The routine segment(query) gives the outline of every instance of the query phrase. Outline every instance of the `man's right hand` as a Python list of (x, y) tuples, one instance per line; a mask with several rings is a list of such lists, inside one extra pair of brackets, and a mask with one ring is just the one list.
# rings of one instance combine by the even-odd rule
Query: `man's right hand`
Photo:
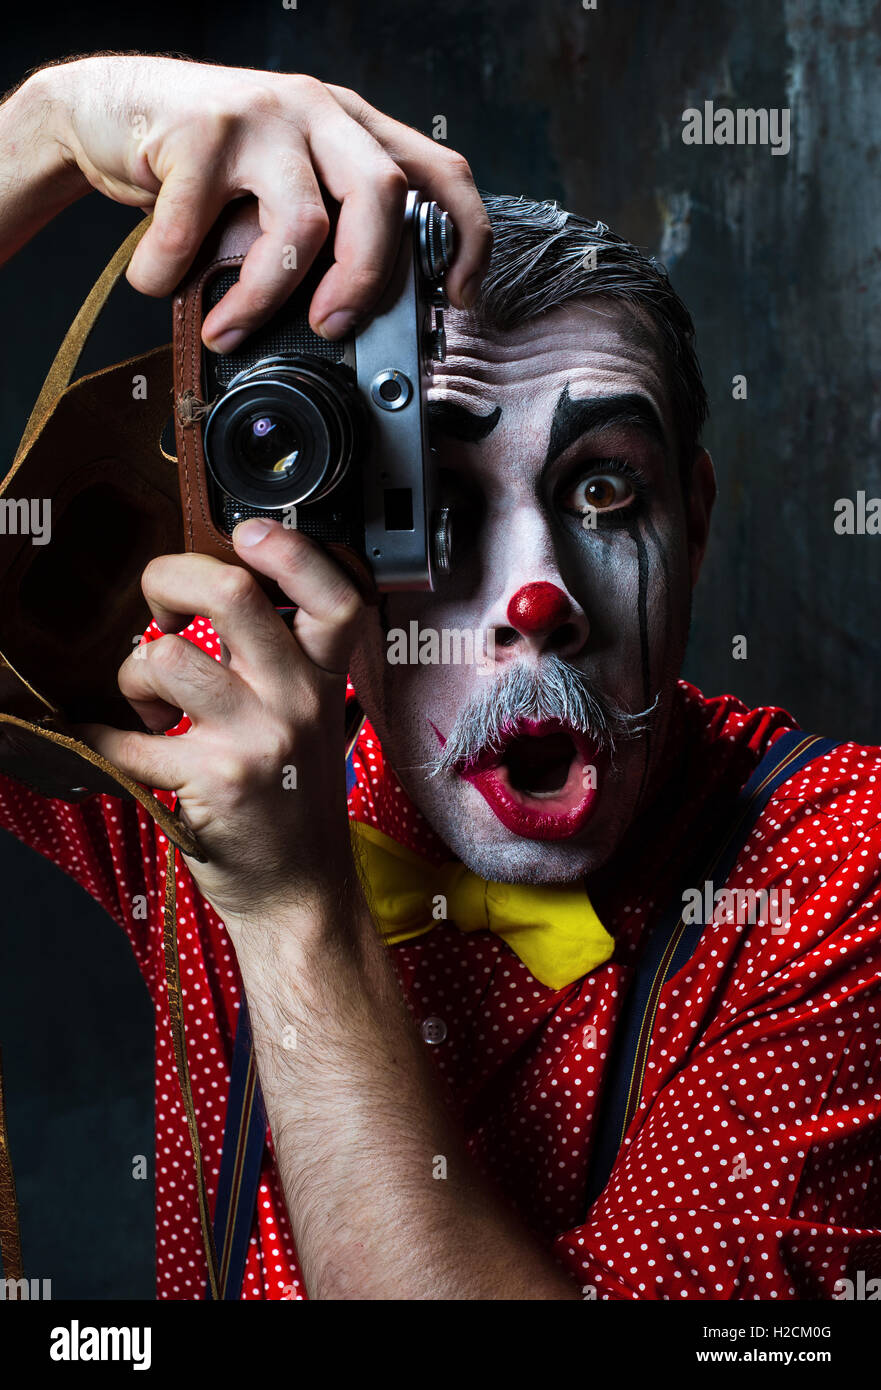
[[(215, 351), (228, 351), (279, 308), (307, 271), (330, 229), (318, 183), (341, 205), (334, 245), (335, 262), (315, 290), (309, 315), (312, 329), (334, 339), (344, 335), (374, 306), (390, 274), (399, 243), (408, 187), (417, 188), (449, 212), (457, 232), (455, 261), (447, 277), (447, 293), (456, 307), (469, 306), (487, 266), (491, 245), (490, 225), (466, 161), (460, 155), (372, 108), (354, 92), (307, 76), (218, 67), (159, 57), (111, 55), (84, 58), (38, 70), (0, 108), (0, 260), (63, 207), (93, 187), (121, 204), (153, 209), (153, 222), (133, 256), (127, 277), (136, 290), (155, 297), (171, 293), (188, 268), (212, 224), (229, 201), (248, 192), (257, 196), (262, 234), (246, 256), (239, 280), (205, 318), (202, 340)], [(289, 269), (291, 245), (296, 249), (296, 270)]]

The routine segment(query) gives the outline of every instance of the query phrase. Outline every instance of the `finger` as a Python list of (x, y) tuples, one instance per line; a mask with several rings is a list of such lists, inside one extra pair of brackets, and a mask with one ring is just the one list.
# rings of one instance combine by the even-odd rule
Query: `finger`
[(164, 733), (178, 725), (184, 714), (183, 710), (157, 697), (149, 701), (137, 701), (129, 699), (130, 703), (145, 725), (154, 733)]
[(329, 233), (329, 219), (315, 174), (305, 153), (280, 156), (276, 150), (272, 159), (267, 152), (263, 166), (248, 183), (258, 200), (258, 214), (262, 235), (251, 245), (242, 264), (238, 279), (203, 321), (202, 338), (211, 351), (228, 352), (281, 308), (308, 270)]
[(147, 787), (168, 791), (178, 791), (185, 783), (186, 750), (182, 748), (182, 740), (165, 738), (133, 731), (121, 731), (99, 724), (74, 725), (77, 736), (116, 767)]
[(241, 704), (243, 692), (240, 681), (229, 671), (188, 640), (177, 636), (167, 635), (136, 650), (121, 666), (118, 677), (119, 690), (149, 727), (160, 728), (164, 710), (168, 708), (179, 714), (185, 712), (194, 724), (201, 722), (223, 722), (233, 718)]
[(181, 280), (226, 202), (227, 195), (224, 185), (218, 182), (213, 167), (182, 166), (174, 168), (163, 181), (153, 211), (152, 222), (135, 251), (126, 273), (129, 283), (140, 293), (153, 296), (169, 295)]
[(324, 549), (301, 532), (288, 530), (276, 522), (253, 518), (236, 526), (232, 539), (238, 553), (255, 569), (273, 579), (298, 608), (293, 625), (293, 633), (301, 649), (313, 664), (328, 673), (345, 676), (363, 612), (363, 603), (352, 580)]
[(467, 161), (458, 153), (378, 111), (349, 89), (328, 84), (327, 89), (349, 115), (371, 134), (406, 175), (410, 187), (437, 201), (440, 207), (449, 213), (455, 228), (455, 248), (453, 264), (446, 277), (446, 289), (451, 302), (458, 308), (471, 308), (489, 264), (492, 246), (492, 231), (490, 221)]
[[(258, 685), (267, 693), (289, 688), (296, 673), (297, 648), (286, 625), (252, 575), (238, 565), (229, 565), (215, 558), (194, 553), (158, 557), (147, 566), (142, 577), (142, 590), (156, 622), (166, 632), (180, 632), (196, 613), (208, 618), (229, 652), (228, 670), (252, 686)], [(206, 658), (213, 667), (219, 664), (210, 657)]]
[(382, 294), (397, 258), (408, 189), (406, 174), (362, 127), (339, 111), (335, 118), (325, 112), (309, 128), (309, 147), (321, 180), (341, 208), (334, 238), (334, 263), (313, 294), (309, 317), (314, 330), (334, 339), (347, 334), (368, 314)]

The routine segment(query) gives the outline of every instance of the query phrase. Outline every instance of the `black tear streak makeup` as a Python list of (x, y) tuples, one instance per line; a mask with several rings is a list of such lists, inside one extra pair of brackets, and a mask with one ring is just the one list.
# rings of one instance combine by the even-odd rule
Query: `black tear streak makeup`
[(650, 518), (645, 515), (644, 520), (646, 531), (654, 544), (662, 569), (664, 577), (664, 624), (665, 646), (669, 649), (672, 632), (672, 618), (670, 602), (671, 590), (670, 571), (666, 551)]
[[(645, 541), (639, 521), (628, 523), (627, 530), (636, 547), (638, 562), (638, 611), (643, 689), (643, 708), (647, 708), (650, 701), (650, 657), (648, 637), (647, 608), (647, 598), (649, 571), (649, 561)], [(641, 803), (651, 758), (651, 729), (645, 734), (645, 755), (637, 802), (637, 806)]]

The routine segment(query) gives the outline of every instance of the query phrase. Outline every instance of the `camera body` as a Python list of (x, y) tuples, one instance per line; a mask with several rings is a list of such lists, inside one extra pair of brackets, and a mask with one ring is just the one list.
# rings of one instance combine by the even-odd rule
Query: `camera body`
[[(452, 256), (452, 225), (435, 203), (409, 192), (398, 255), (389, 282), (369, 321), (350, 337), (332, 343), (312, 333), (307, 317), (313, 291), (332, 261), (327, 246), (279, 313), (230, 354), (213, 354), (202, 346), (197, 418), (178, 432), (196, 425), (201, 434), (199, 492), (217, 536), (228, 539), (237, 522), (266, 514), (317, 539), (362, 573), (365, 566), (378, 590), (429, 589), (450, 564), (450, 516), (437, 492), (436, 473), (426, 427), (425, 404), (434, 361), (444, 359), (444, 275)], [(199, 276), (200, 322), (236, 280), (243, 255), (219, 255)]]

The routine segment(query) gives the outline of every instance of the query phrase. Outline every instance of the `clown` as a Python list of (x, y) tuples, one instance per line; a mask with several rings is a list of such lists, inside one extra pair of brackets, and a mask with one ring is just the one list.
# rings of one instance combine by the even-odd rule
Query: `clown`
[[(207, 316), (202, 337), (218, 352), (238, 344), (294, 287), (280, 249), (295, 243), (302, 275), (328, 232), (318, 181), (342, 204), (333, 265), (313, 297), (309, 322), (331, 339), (368, 314), (393, 258), (409, 185), (449, 208), (461, 240), (449, 280), (448, 351), (429, 392), (432, 439), (454, 509), (454, 563), (432, 593), (392, 593), (368, 607), (349, 576), (316, 543), (266, 518), (239, 524), (236, 553), (298, 606), (291, 632), (246, 569), (198, 554), (159, 556), (145, 570), (142, 589), (155, 618), (145, 645), (122, 666), (118, 684), (150, 733), (86, 726), (90, 745), (140, 782), (174, 798), (208, 857), (167, 861), (167, 843), (141, 807), (100, 794), (73, 808), (0, 777), (0, 822), (76, 876), (128, 931), (157, 1007), (158, 1296), (168, 1298), (709, 1299), (826, 1297), (879, 1247), (881, 1220), (867, 1181), (874, 1135), (881, 788), (877, 750), (805, 736), (785, 711), (705, 696), (679, 678), (715, 492), (712, 464), (699, 439), (707, 410), (689, 316), (661, 268), (607, 228), (528, 198), (479, 197), (463, 160), (371, 108), (353, 93), (303, 77), (104, 56), (37, 72), (0, 109), (17, 141), (0, 141), (16, 189), (0, 208), (0, 250), (6, 255), (88, 186), (156, 213), (128, 271), (135, 288), (158, 295), (174, 288), (225, 201), (247, 188), (260, 199), (262, 232), (236, 285)], [(172, 885), (178, 898), (185, 1026), (193, 1047), (193, 1124), (204, 1161), (204, 1200), (192, 1177), (161, 976), (163, 904)], [(272, 1144), (256, 1112), (252, 1202), (227, 1223), (226, 1140), (239, 1054), (255, 1058)], [(469, 632), (481, 662), (389, 660), (391, 634)], [(762, 900), (787, 891), (788, 917), (717, 911), (709, 922), (682, 916), (689, 895), (708, 886)], [(356, 713), (347, 791), (342, 727)], [(130, 910), (147, 889), (149, 921)]]

